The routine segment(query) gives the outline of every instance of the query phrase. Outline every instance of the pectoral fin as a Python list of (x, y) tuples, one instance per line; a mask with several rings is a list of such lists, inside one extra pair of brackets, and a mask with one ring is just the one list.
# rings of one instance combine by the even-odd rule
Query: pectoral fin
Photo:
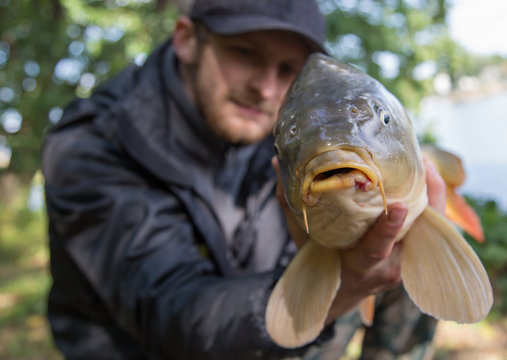
[(446, 212), (446, 217), (469, 234), (481, 244), (484, 240), (484, 236), (480, 220), (475, 212), (466, 202), (464, 198), (456, 193), (456, 188), (464, 183), (465, 179), (465, 170), (461, 159), (455, 155), (434, 145), (422, 145), (421, 149), (425, 157), (431, 160), (437, 169), (446, 184), (447, 191)]
[(373, 324), (373, 320), (375, 311), (375, 295), (369, 295), (369, 296), (360, 301), (359, 308), (359, 310), (361, 318), (362, 321), (365, 326), (370, 326)]
[(296, 255), (276, 285), (269, 299), (266, 311), (266, 323), (267, 331), (275, 342), (281, 346), (288, 348), (298, 347), (313, 341), (323, 329), (329, 308), (340, 285), (341, 273), (340, 255), (338, 250), (323, 247), (312, 240), (308, 241)]
[(424, 156), (433, 162), (437, 170), (446, 184), (451, 187), (457, 187), (463, 184), (466, 178), (465, 171), (462, 161), (458, 156), (435, 145), (429, 145), (427, 144), (420, 147)]
[(473, 237), (477, 242), (482, 243), (484, 242), (484, 235), (480, 219), (473, 209), (471, 208), (463, 197), (455, 192), (454, 188), (447, 187), (446, 196), (446, 208), (445, 213), (447, 218)]
[(403, 283), (412, 300), (422, 311), (440, 319), (451, 320), (461, 323), (471, 323), (480, 321), (488, 314), (493, 302), (492, 289), (486, 272), (477, 255), (463, 238), (447, 220), (430, 207), (427, 207), (414, 223), (403, 240), (402, 251), (401, 270)]

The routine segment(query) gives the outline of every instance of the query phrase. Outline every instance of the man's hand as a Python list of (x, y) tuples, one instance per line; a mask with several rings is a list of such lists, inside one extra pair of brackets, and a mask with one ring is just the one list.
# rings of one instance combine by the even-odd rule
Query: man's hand
[(446, 185), (444, 181), (436, 169), (435, 165), (427, 158), (422, 158), (426, 169), (426, 179), (429, 205), (442, 215), (445, 215), (446, 199)]
[[(376, 222), (356, 245), (352, 248), (341, 251), (342, 269), (342, 282), (328, 315), (328, 322), (332, 321), (337, 317), (354, 308), (364, 297), (391, 289), (397, 286), (401, 281), (400, 257), (403, 241), (395, 243), (395, 239), (403, 224), (408, 211), (407, 205), (401, 203), (394, 203), (389, 205), (387, 215), (383, 213)], [(429, 205), (433, 207), (443, 215), (445, 211), (445, 183), (430, 160), (424, 159)]]
[[(408, 211), (407, 205), (398, 202), (389, 205), (387, 214), (383, 213), (375, 223), (353, 248), (341, 250), (342, 272), (342, 282), (329, 312), (327, 321), (331, 322), (337, 317), (357, 306), (362, 299), (369, 295), (389, 290), (401, 283), (400, 257), (402, 241), (395, 243), (395, 239), (403, 224)], [(445, 211), (445, 184), (432, 163), (428, 160), (424, 159), (429, 204), (443, 215)], [(294, 241), (300, 249), (307, 239), (307, 235), (298, 223), (288, 206), (285, 198), (277, 159), (273, 158), (272, 162), (278, 177), (277, 196), (284, 211), (287, 219), (289, 230)]]
[(403, 224), (408, 211), (407, 205), (401, 203), (395, 203), (388, 206), (388, 214), (383, 213), (376, 222), (359, 241), (354, 247), (341, 251), (342, 271), (341, 277), (342, 281), (328, 315), (328, 322), (332, 321), (337, 317), (357, 306), (362, 299), (369, 295), (385, 291), (393, 288), (401, 282), (400, 260), (401, 242), (395, 243), (395, 239)]

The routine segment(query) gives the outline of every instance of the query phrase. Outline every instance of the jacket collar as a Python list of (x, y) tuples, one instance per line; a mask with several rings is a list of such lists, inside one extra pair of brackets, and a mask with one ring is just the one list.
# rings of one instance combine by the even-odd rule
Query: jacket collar
[(178, 61), (171, 46), (164, 53), (163, 70), (163, 80), (170, 97), (180, 112), (180, 117), (179, 115), (170, 120), (174, 123), (174, 127), (178, 129), (174, 134), (175, 139), (184, 149), (187, 154), (197, 157), (196, 160), (203, 159), (207, 162), (221, 159), (223, 155), (232, 144), (220, 138), (213, 133), (207, 125), (201, 113), (194, 103), (192, 103), (183, 87), (178, 70)]
[[(153, 53), (142, 68), (137, 70), (143, 74), (136, 76), (137, 80), (133, 88), (121, 102), (119, 109), (113, 111), (116, 117), (116, 132), (128, 153), (151, 172), (164, 181), (177, 184), (183, 187), (191, 187), (209, 201), (209, 190), (202, 187), (202, 183), (209, 184), (215, 181), (215, 177), (224, 171), (224, 167), (233, 167), (237, 169), (238, 163), (246, 164), (251, 162), (252, 158), (259, 148), (263, 147), (262, 143), (245, 146), (236, 146), (219, 138), (211, 132), (200, 112), (187, 96), (178, 75), (176, 58), (170, 42), (168, 42)], [(201, 181), (203, 176), (209, 181)]]

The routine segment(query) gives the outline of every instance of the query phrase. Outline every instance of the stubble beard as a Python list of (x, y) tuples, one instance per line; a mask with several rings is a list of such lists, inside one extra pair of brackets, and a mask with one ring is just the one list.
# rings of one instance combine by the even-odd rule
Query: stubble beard
[[(204, 84), (200, 83), (194, 77), (194, 88), (196, 96), (196, 103), (201, 112), (208, 127), (215, 135), (228, 142), (235, 144), (252, 144), (260, 141), (270, 134), (274, 120), (274, 110), (268, 110), (267, 107), (254, 100), (244, 102), (264, 112), (264, 116), (270, 116), (269, 124), (263, 119), (258, 121), (255, 119), (249, 119), (236, 112), (237, 102), (236, 98), (213, 84)], [(221, 105), (229, 107), (226, 109), (219, 108)], [(247, 96), (237, 96), (237, 98), (243, 99)], [(218, 93), (212, 91), (215, 87)]]

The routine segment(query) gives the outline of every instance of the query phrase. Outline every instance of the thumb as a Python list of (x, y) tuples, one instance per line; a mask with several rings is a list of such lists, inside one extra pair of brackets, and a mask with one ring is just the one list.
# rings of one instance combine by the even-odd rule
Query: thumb
[(405, 204), (398, 202), (388, 206), (387, 214), (383, 213), (372, 227), (365, 235), (358, 245), (362, 250), (364, 266), (368, 267), (373, 266), (379, 261), (383, 260), (389, 256), (395, 243), (395, 239), (402, 227), (408, 212), (408, 208)]

